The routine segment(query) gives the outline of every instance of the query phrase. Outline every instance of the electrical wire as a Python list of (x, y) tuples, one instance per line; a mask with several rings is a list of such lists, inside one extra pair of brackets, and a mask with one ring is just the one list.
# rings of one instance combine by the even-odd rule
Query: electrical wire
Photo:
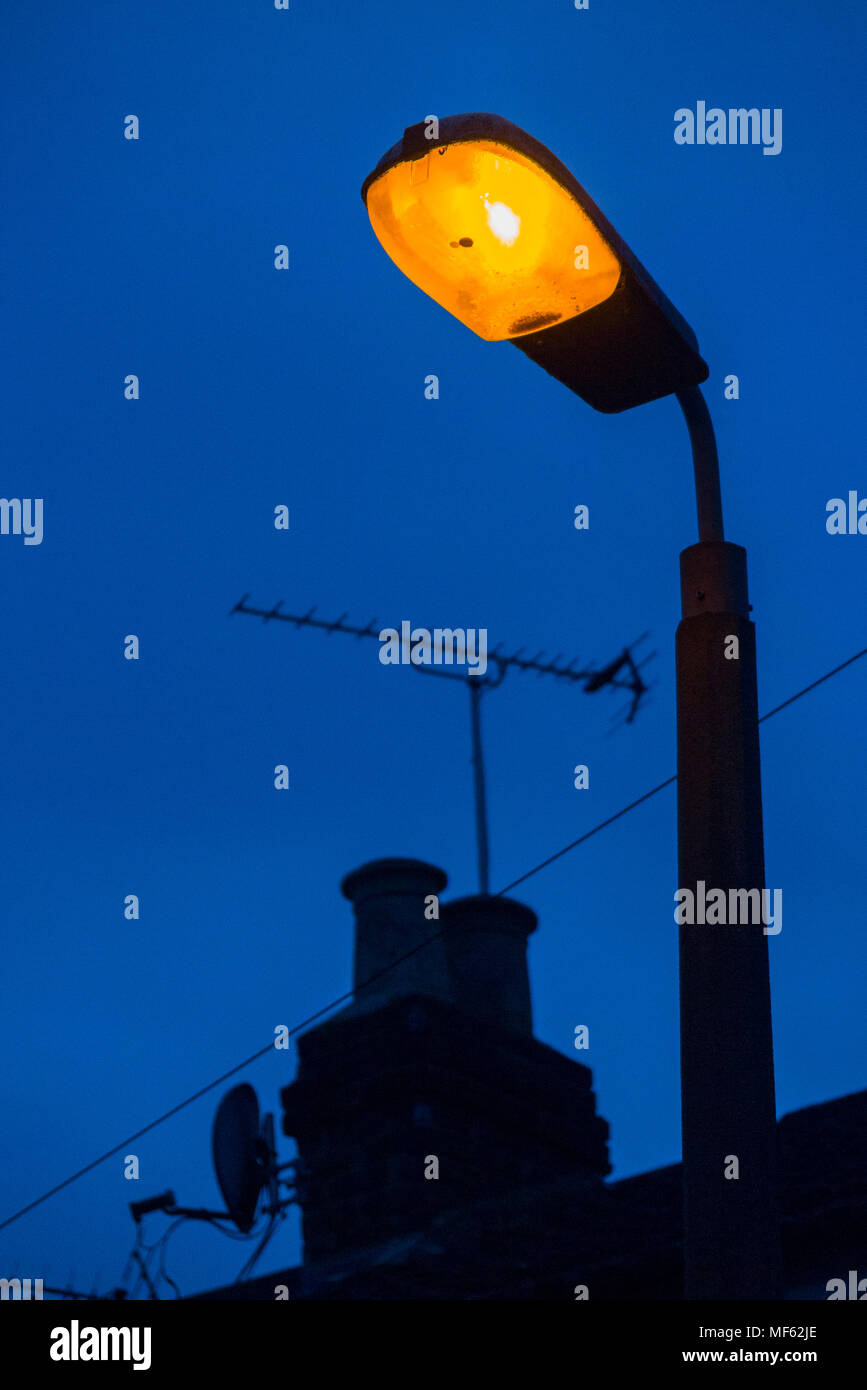
[(179, 1217), (169, 1226), (157, 1243), (159, 1251), (158, 1270), (158, 1277), (162, 1278), (174, 1291), (176, 1300), (181, 1299), (182, 1295), (178, 1286), (171, 1278), (166, 1271), (164, 1261), (168, 1241), (173, 1232), (189, 1218)]
[[(274, 1045), (272, 1041), (95, 1159), (1, 1222), (0, 1230), (5, 1228), (115, 1155), (131, 1145), (135, 1141), (190, 1105), (254, 1062), (272, 1051)], [(648, 791), (492, 895), (502, 896), (544, 869), (675, 782), (678, 778), (675, 774)], [(287, 1037), (293, 1036), (342, 1004), (355, 998), (377, 980), (440, 938), (444, 933), (438, 931), (369, 977), (356, 987), (342, 994), (287, 1031)], [(857, 661), (867, 655), (866, 647), (815, 680), (760, 717), (758, 723), (764, 722)]]
[(278, 1211), (271, 1216), (261, 1240), (236, 1277), (235, 1283), (240, 1283), (249, 1278), (255, 1265), (277, 1229), (279, 1222), (285, 1219), (285, 1211)]

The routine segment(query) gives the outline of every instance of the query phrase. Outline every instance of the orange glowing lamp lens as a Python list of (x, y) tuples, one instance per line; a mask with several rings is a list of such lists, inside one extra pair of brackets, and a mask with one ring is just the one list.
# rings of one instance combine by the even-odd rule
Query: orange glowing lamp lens
[(573, 318), (611, 297), (621, 277), (621, 262), (571, 193), (529, 157), (495, 140), (478, 139), (437, 146), (419, 157), (395, 163), (371, 182), (365, 198), (373, 231), (392, 260), (411, 281), (484, 340), (509, 340)]

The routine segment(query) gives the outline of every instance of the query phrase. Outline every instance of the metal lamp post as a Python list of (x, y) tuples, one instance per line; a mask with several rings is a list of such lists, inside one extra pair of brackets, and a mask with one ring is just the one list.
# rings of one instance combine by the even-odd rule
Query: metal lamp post
[[(682, 619), (677, 632), (678, 803), (679, 886), (703, 901), (704, 890), (722, 890), (725, 902), (765, 887), (754, 634), (747, 594), (745, 550), (724, 539), (717, 451), (709, 413), (699, 387), (709, 374), (692, 331), (564, 165), (533, 137), (498, 116), (475, 113), (411, 125), (366, 179), (361, 191), (376, 235), (399, 269), (482, 338), (510, 342), (599, 411), (612, 414), (674, 393), (683, 411), (692, 444), (700, 540), (681, 553)], [(767, 939), (762, 921), (744, 925), (706, 925), (702, 920), (679, 927), (685, 1295), (694, 1299), (769, 1298), (781, 1295), (781, 1276), (773, 1060)]]

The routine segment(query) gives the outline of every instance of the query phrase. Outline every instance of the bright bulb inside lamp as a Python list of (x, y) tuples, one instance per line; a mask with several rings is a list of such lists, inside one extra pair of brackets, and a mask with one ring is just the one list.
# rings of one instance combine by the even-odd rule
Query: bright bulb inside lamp
[(506, 246), (511, 246), (518, 237), (520, 230), (520, 218), (508, 207), (502, 202), (491, 204), (485, 198), (485, 205), (488, 215), (487, 219), (489, 227), (496, 238)]

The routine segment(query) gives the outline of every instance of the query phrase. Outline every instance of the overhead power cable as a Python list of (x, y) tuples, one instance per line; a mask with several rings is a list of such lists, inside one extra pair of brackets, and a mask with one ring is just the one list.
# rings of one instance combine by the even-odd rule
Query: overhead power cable
[[(173, 1107), (5, 1219), (0, 1224), (2, 1230), (103, 1163), (246, 1067), (273, 1050), (273, 1040)], [(675, 774), (648, 791), (492, 895), (502, 896), (615, 822), (678, 780)], [(354, 989), (344, 993), (289, 1030), (286, 1036), (293, 1036), (342, 1004), (350, 1001), (376, 981), (441, 937), (443, 931), (438, 931), (369, 977)], [(760, 717), (760, 724), (775, 715), (867, 654), (865, 647), (815, 680)]]

